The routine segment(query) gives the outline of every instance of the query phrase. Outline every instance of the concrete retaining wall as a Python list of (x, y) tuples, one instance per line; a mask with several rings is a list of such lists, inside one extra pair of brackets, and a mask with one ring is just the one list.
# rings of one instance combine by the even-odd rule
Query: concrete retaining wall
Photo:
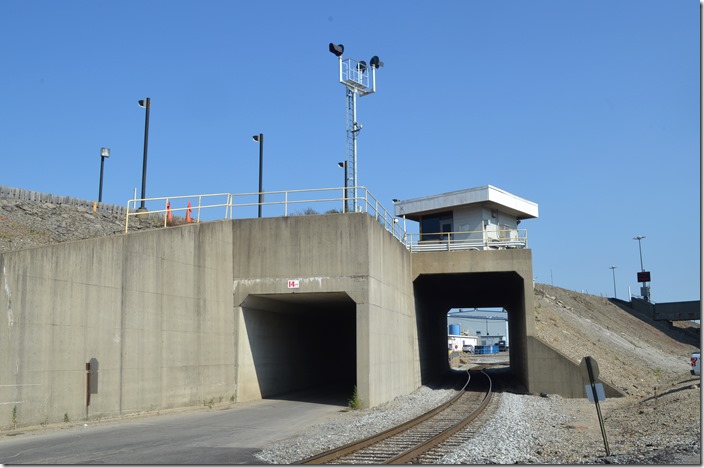
[[(368, 214), (357, 214), (219, 221), (82, 241), (0, 254), (0, 399), (0, 419), (21, 426), (69, 420), (90, 419), (231, 400), (243, 401), (302, 388), (324, 375), (349, 374), (365, 406), (380, 404), (420, 386), (410, 273), (410, 253)], [(335, 335), (344, 352), (328, 357), (322, 337)], [(297, 289), (287, 288), (289, 278), (300, 282)], [(86, 363), (92, 363), (89, 390)]]
[(653, 304), (645, 300), (633, 297), (631, 300), (631, 307), (636, 311), (640, 313), (645, 315), (650, 318), (653, 318), (654, 308)]
[[(231, 398), (235, 393), (233, 340), (235, 332), (231, 291), (231, 229), (228, 223), (210, 223), (71, 243), (0, 254), (0, 324), (0, 419), (5, 426), (15, 408), (17, 425), (28, 425), (79, 419), (107, 417), (158, 409), (201, 404), (205, 401)], [(86, 364), (92, 360), (93, 393), (87, 407)]]
[[(586, 398), (584, 387), (589, 381), (584, 379), (579, 365), (535, 337), (529, 336), (527, 340), (527, 348), (535, 371), (531, 373), (531, 393), (557, 394), (566, 398)], [(604, 381), (597, 379), (597, 381), (603, 384), (606, 397), (623, 397), (622, 393)]]
[(632, 297), (630, 302), (612, 298), (610, 301), (622, 307), (634, 310), (653, 320), (674, 321), (699, 320), (701, 317), (701, 301), (686, 301), (663, 303), (652, 303), (636, 297)]

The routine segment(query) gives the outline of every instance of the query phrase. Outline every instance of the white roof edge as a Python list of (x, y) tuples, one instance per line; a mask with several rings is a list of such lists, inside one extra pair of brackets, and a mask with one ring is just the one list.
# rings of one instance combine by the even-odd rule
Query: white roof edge
[(491, 185), (486, 185), (478, 187), (400, 201), (395, 204), (395, 212), (396, 216), (415, 214), (466, 205), (479, 204), (490, 202), (507, 208), (518, 213), (517, 218), (538, 218), (538, 204), (517, 196)]
[(489, 185), (489, 200), (497, 203), (525, 214), (530, 217), (538, 218), (538, 204), (517, 196), (498, 188)]

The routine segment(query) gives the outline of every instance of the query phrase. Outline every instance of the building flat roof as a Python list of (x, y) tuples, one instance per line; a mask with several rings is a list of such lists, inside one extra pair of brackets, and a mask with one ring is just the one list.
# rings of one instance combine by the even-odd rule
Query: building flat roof
[(490, 185), (485, 186), (468, 189), (395, 202), (394, 209), (396, 216), (404, 216), (409, 219), (418, 221), (422, 216), (464, 206), (479, 205), (498, 210), (520, 219), (538, 218), (538, 205), (532, 202)]

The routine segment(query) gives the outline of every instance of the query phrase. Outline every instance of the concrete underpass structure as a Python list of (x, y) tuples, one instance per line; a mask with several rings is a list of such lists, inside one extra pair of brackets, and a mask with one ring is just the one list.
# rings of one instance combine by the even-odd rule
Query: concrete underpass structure
[(398, 239), (374, 217), (365, 212), (213, 221), (3, 253), (0, 260), (0, 420), (22, 426), (71, 420), (93, 419), (219, 402), (255, 400), (306, 388), (336, 385), (350, 395), (355, 385), (364, 406), (374, 406), (410, 392), (448, 370), (446, 312), (454, 306), (504, 307), (509, 315), (511, 373), (531, 393), (557, 393), (567, 397), (583, 397), (583, 388), (578, 366), (535, 338), (531, 250), (505, 247), (497, 250), (415, 251)]

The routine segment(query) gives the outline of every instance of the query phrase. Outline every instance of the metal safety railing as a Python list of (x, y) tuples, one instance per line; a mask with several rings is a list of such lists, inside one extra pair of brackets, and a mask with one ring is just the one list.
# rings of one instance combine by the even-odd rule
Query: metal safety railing
[(523, 229), (497, 230), (486, 229), (481, 231), (465, 231), (434, 233), (408, 234), (407, 248), (413, 252), (451, 251), (456, 250), (482, 250), (505, 249), (521, 249), (527, 247), (527, 231)]
[[(400, 241), (404, 244), (407, 234), (396, 218), (364, 187), (357, 187), (275, 191), (263, 193), (263, 202), (259, 202), (259, 192), (233, 194), (229, 193), (189, 195), (140, 199), (135, 198), (128, 201), (125, 222), (125, 233), (129, 232), (131, 218), (149, 216), (162, 216), (164, 226), (188, 223), (196, 223), (206, 220), (248, 218), (257, 217), (257, 211), (260, 204), (266, 212), (266, 217), (279, 216), (293, 216), (338, 213), (347, 212), (348, 201), (353, 200), (357, 211), (369, 214)], [(357, 192), (357, 197), (350, 198), (345, 195)], [(147, 210), (139, 210), (142, 205)]]
[[(260, 192), (234, 194), (230, 193), (204, 194), (128, 200), (125, 221), (125, 233), (129, 232), (131, 217), (145, 217), (162, 220), (164, 226), (222, 219), (241, 219), (257, 217), (260, 204), (266, 217), (281, 216), (294, 216), (339, 213), (345, 213), (348, 206), (356, 206), (356, 211), (369, 214), (404, 245), (410, 252), (422, 252), (472, 250), (517, 249), (527, 248), (527, 231), (523, 229), (487, 229), (480, 231), (463, 231), (415, 234), (406, 232), (404, 224), (390, 212), (363, 186), (355, 187), (263, 192), (263, 202), (259, 202)], [(358, 196), (351, 198), (345, 195), (357, 192)], [(143, 210), (137, 208), (148, 205), (149, 209)]]

